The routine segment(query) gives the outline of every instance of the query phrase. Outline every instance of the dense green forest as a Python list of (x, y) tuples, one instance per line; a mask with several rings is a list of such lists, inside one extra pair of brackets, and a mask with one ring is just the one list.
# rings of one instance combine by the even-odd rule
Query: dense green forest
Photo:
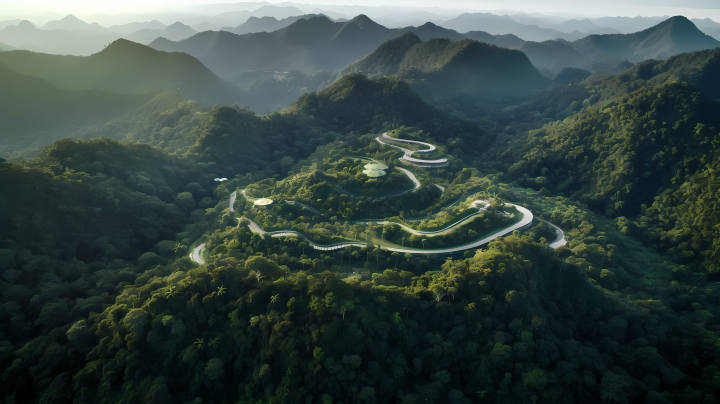
[[(0, 163), (0, 225), (0, 394), (6, 403), (485, 403), (641, 403), (714, 402), (720, 391), (720, 296), (718, 292), (718, 177), (717, 49), (640, 63), (618, 75), (592, 75), (569, 69), (553, 83), (525, 97), (488, 99), (461, 92), (431, 99), (412, 77), (347, 74), (322, 91), (304, 95), (285, 111), (262, 116), (236, 104), (207, 107), (172, 93), (158, 94), (136, 113), (79, 130), (74, 136)], [(373, 140), (386, 131), (392, 136), (432, 143), (450, 164), (435, 169), (401, 164), (402, 152)], [(531, 211), (534, 224), (478, 247), (440, 256), (429, 248), (462, 245), (518, 221), (520, 212), (509, 203)], [(410, 230), (433, 232), (472, 216), (468, 221), (437, 237), (415, 236)], [(313, 245), (352, 240), (357, 244), (330, 251), (314, 249)], [(278, 238), (251, 230), (249, 219), (265, 230), (294, 230)], [(363, 172), (369, 163), (386, 165), (385, 176), (369, 177)], [(568, 244), (553, 249), (555, 225), (561, 229)], [(389, 245), (410, 245), (416, 251), (393, 253)], [(254, 198), (271, 198), (274, 203), (255, 207)], [(475, 199), (489, 204), (481, 210), (470, 205)], [(188, 255), (201, 250), (201, 262)]]

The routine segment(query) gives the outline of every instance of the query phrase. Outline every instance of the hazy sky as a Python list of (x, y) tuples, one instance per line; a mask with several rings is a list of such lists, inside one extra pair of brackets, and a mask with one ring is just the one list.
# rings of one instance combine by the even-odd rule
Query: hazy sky
[[(306, 3), (321, 4), (330, 9), (335, 5), (349, 5), (380, 6), (387, 5), (409, 7), (440, 7), (452, 9), (477, 10), (489, 10), (498, 9), (548, 13), (567, 13), (591, 16), (628, 16), (685, 15), (689, 17), (708, 17), (720, 20), (720, 0), (603, 0), (599, 1), (573, 0), (447, 0), (440, 1), (432, 0), (311, 0)], [(49, 11), (64, 14), (88, 15), (98, 13), (139, 13), (163, 11), (185, 11), (191, 9), (196, 12), (202, 12), (202, 7), (196, 7), (203, 4), (238, 3), (230, 0), (65, 0), (0, 0), (0, 14), (4, 16), (17, 16), (38, 14)], [(270, 3), (281, 3), (277, 0), (271, 0)]]

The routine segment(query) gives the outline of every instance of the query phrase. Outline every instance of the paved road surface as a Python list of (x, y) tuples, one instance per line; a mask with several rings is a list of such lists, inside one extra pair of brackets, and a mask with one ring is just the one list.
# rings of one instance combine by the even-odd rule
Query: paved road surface
[[(397, 247), (382, 247), (383, 250), (395, 252), (418, 254), (445, 254), (457, 252), (475, 248), (486, 244), (495, 239), (506, 235), (513, 232), (513, 231), (531, 224), (533, 220), (533, 216), (531, 212), (525, 208), (517, 205), (512, 205), (523, 215), (523, 219), (519, 222), (508, 227), (500, 230), (491, 235), (479, 240), (459, 246), (439, 249), (416, 249)], [(319, 245), (314, 243), (298, 232), (290, 230), (271, 232), (265, 232), (255, 223), (249, 220), (249, 227), (252, 232), (263, 234), (269, 234), (274, 237), (286, 236), (292, 234), (297, 235), (307, 240), (312, 247), (318, 250), (329, 251), (344, 248), (348, 246), (365, 246), (365, 243), (343, 243), (332, 245)], [(455, 227), (467, 219), (464, 219), (454, 225)]]
[(195, 262), (199, 264), (205, 264), (205, 260), (201, 258), (200, 253), (204, 248), (206, 243), (202, 243), (192, 251), (191, 255), (191, 259)]
[(229, 210), (230, 212), (234, 212), (234, 203), (236, 199), (237, 193), (237, 191), (236, 191), (231, 194), (229, 204)]
[(567, 244), (563, 231), (557, 226), (551, 223), (547, 222), (549, 224), (553, 227), (554, 227), (556, 232), (557, 236), (556, 240), (552, 242), (549, 246), (550, 248), (555, 249), (559, 248), (559, 247)]
[[(400, 139), (389, 137), (386, 132), (382, 136), (378, 136), (375, 140), (380, 143), (386, 145), (397, 148), (404, 152), (404, 155), (400, 159), (414, 164), (428, 166), (443, 166), (448, 162), (448, 158), (444, 158), (433, 160), (427, 160), (412, 158), (413, 153), (427, 153), (436, 150), (435, 146), (431, 144), (423, 142)], [(428, 149), (415, 151), (406, 149), (389, 142), (397, 142), (419, 144), (430, 147)]]

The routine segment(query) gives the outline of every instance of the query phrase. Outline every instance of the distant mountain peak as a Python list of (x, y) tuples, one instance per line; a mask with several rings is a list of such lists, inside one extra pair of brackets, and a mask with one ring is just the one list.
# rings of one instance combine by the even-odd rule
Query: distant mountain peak
[(19, 29), (31, 29), (35, 30), (36, 28), (30, 21), (26, 20), (21, 20), (16, 27)]
[(366, 26), (377, 26), (381, 25), (377, 23), (364, 14), (360, 14), (347, 22), (344, 24), (350, 25), (354, 25), (358, 26), (362, 28)]
[(85, 22), (76, 17), (72, 14), (68, 14), (68, 15), (59, 20), (60, 21), (64, 21), (83, 22)]

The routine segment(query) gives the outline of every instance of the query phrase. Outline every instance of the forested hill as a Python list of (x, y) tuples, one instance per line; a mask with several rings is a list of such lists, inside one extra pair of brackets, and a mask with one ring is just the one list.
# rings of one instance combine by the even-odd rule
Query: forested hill
[(707, 95), (717, 97), (718, 58), (719, 50), (677, 55), (663, 62), (653, 61), (644, 62), (615, 77), (592, 76), (574, 86), (586, 97), (583, 110), (560, 121), (553, 122), (516, 141), (513, 147), (503, 152), (508, 165), (507, 171), (522, 186), (548, 190), (581, 201), (597, 212), (617, 219), (618, 226), (667, 254), (669, 258), (702, 271), (718, 272), (715, 262), (720, 246), (714, 242), (720, 235), (715, 216), (716, 202), (708, 198), (708, 187), (718, 164), (718, 147), (720, 143), (718, 103)]
[(486, 99), (502, 97), (528, 95), (531, 90), (547, 86), (550, 82), (543, 77), (522, 52), (503, 48), (471, 40), (452, 42), (447, 39), (433, 39), (423, 43), (414, 33), (410, 32), (396, 38), (385, 42), (364, 58), (338, 71), (338, 77), (351, 72), (363, 72), (373, 77), (396, 74), (415, 83), (421, 89), (439, 95), (449, 92), (463, 91)]
[(147, 46), (121, 39), (110, 44), (100, 52), (87, 57), (54, 55), (22, 51), (0, 52), (0, 64), (10, 69), (26, 75), (39, 77), (61, 88), (80, 90), (92, 88), (122, 93), (144, 94), (154, 92), (176, 91), (189, 98), (203, 101), (207, 103), (227, 102), (231, 103), (240, 98), (241, 94), (209, 70), (199, 61), (193, 57), (183, 53), (168, 53), (155, 50)]
[(619, 34), (591, 35), (573, 42), (572, 47), (585, 56), (593, 58), (610, 58), (625, 59), (636, 62), (648, 59), (663, 59), (674, 54), (714, 48), (720, 46), (720, 42), (705, 34), (701, 31), (689, 20), (682, 16), (675, 16), (655, 26), (633, 34)]
[(11, 70), (0, 64), (0, 120), (2, 127), (2, 144), (7, 145), (17, 142), (24, 143), (20, 136), (39, 130), (84, 124), (89, 121), (101, 122), (116, 118), (138, 107), (151, 97), (147, 95), (136, 95), (112, 93), (95, 89), (73, 90), (61, 89), (45, 80), (21, 74)]
[(20, 164), (0, 162), (0, 181), (3, 189), (13, 191), (0, 194), (0, 222), (4, 247), (13, 250), (20, 260), (30, 260), (36, 263), (24, 269), (35, 283), (54, 265), (58, 270), (57, 276), (75, 276), (81, 261), (83, 266), (94, 262), (106, 268), (114, 262), (132, 261), (151, 249), (162, 240), (173, 239), (192, 218), (204, 217), (204, 211), (195, 212), (196, 205), (207, 209), (212, 203), (212, 173), (207, 175), (188, 162), (146, 145), (120, 144), (113, 140), (100, 138), (86, 141), (61, 140), (48, 146), (39, 158)]
[(108, 125), (100, 125), (78, 133), (83, 137), (105, 136), (135, 142), (141, 142), (164, 148), (172, 153), (192, 158), (199, 162), (215, 164), (218, 175), (231, 176), (239, 173), (257, 178), (262, 176), (285, 175), (290, 167), (299, 160), (304, 159), (317, 147), (330, 142), (345, 133), (358, 134), (390, 130), (394, 122), (413, 122), (416, 127), (429, 131), (439, 138), (467, 137), (471, 144), (479, 144), (491, 140), (483, 136), (483, 131), (467, 120), (449, 115), (420, 98), (408, 84), (395, 78), (369, 79), (361, 74), (350, 74), (319, 93), (309, 93), (297, 100), (287, 111), (260, 116), (247, 109), (228, 106), (205, 107), (195, 102), (181, 100), (171, 94), (164, 94), (148, 102), (143, 108), (144, 114), (116, 120)]

